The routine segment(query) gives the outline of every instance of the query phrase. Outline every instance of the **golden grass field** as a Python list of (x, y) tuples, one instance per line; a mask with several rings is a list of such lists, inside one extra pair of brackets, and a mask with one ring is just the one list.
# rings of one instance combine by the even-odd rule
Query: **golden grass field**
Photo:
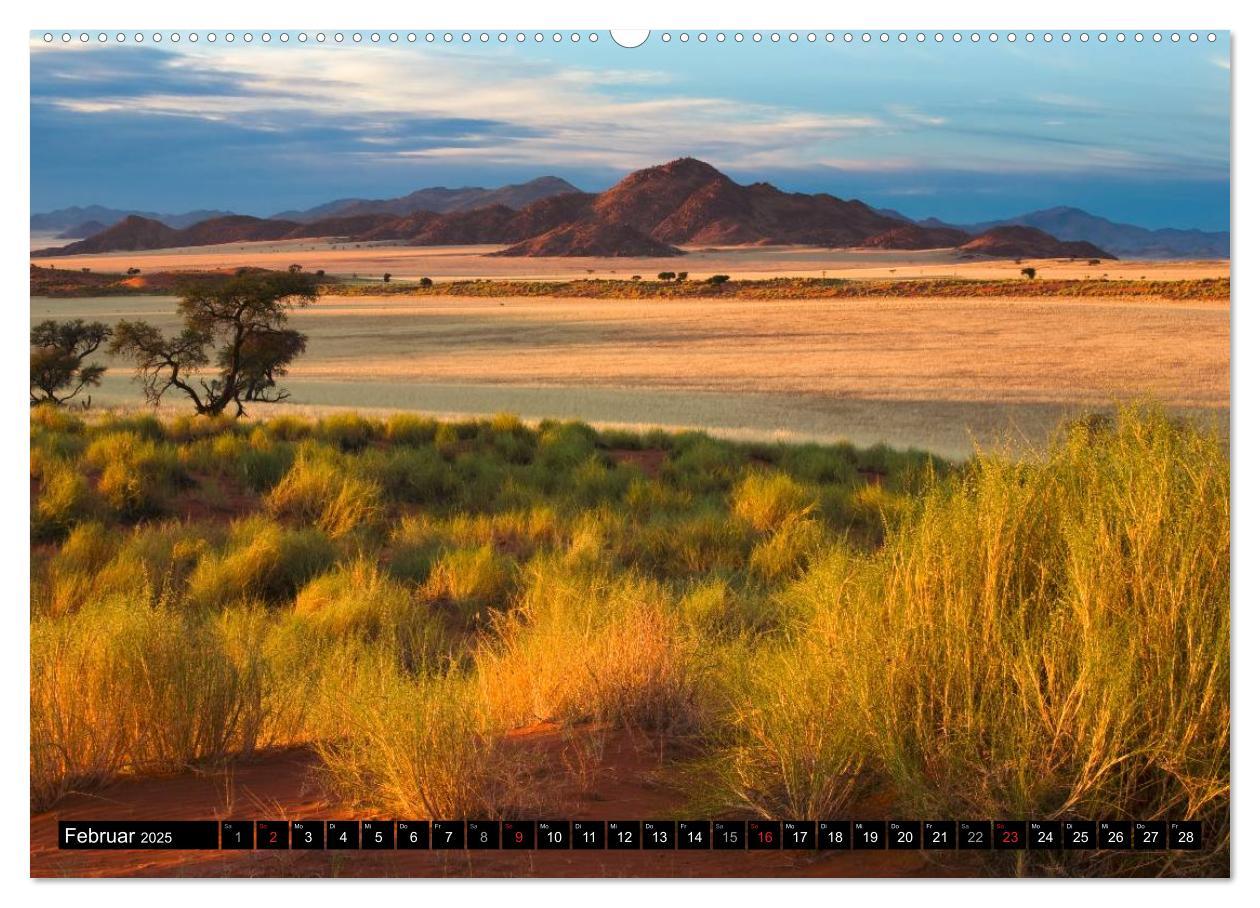
[[(722, 443), (702, 434), (598, 432), (575, 422), (527, 426), (510, 416), (449, 424), (402, 413), (380, 422), (341, 412), (320, 420), (78, 415), (41, 406), (31, 413), (31, 741), (33, 874), (642, 875), (1229, 875), (1229, 454), (1222, 436), (1145, 407), (1064, 425), (1045, 452), (1016, 446), (960, 465), (882, 447)], [(520, 853), (485, 862), (409, 856), (167, 855), (153, 862), (125, 852), (68, 856), (46, 846), (57, 819), (99, 816), (312, 816), (722, 818), (937, 817), (1203, 819), (1204, 852), (998, 852), (945, 854), (787, 853), (733, 863), (719, 851), (675, 859), (586, 862)]]

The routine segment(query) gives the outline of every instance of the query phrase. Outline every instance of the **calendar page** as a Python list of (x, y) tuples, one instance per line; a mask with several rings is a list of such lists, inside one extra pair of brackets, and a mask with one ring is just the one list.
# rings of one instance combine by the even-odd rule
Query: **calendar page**
[(295, 29), (38, 29), (30, 34), (30, 875), (38, 877), (1228, 877), (1230, 873), (1231, 36), (1226, 29)]

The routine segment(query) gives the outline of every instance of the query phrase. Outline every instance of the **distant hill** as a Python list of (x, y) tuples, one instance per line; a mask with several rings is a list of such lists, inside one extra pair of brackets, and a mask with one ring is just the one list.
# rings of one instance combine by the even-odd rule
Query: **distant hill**
[(386, 199), (349, 198), (337, 200), (304, 210), (290, 210), (273, 215), (276, 219), (306, 222), (337, 216), (373, 214), (409, 215), (421, 211), (439, 213), (469, 210), (499, 205), (516, 210), (543, 198), (579, 191), (573, 185), (558, 177), (545, 176), (520, 184), (508, 185), (494, 189), (475, 187), (452, 188), (440, 187), (421, 189), (401, 197)]
[(45, 255), (67, 255), (119, 251), (129, 251), (207, 245), (265, 239), (279, 239), (299, 226), (292, 222), (275, 221), (239, 215), (232, 215), (204, 220), (185, 229), (176, 229), (159, 221), (131, 214), (114, 225), (83, 240), (58, 248), (40, 251)]
[(825, 194), (787, 193), (763, 181), (742, 187), (708, 164), (692, 158), (683, 158), (633, 173), (595, 199), (593, 209), (601, 220), (627, 224), (658, 241), (674, 244), (712, 245), (721, 244), (798, 244), (832, 246), (855, 245), (870, 235), (896, 227), (900, 222), (880, 214), (859, 201), (847, 201)]
[(911, 223), (906, 223), (870, 237), (863, 241), (860, 245), (871, 248), (906, 250), (935, 249), (957, 247), (973, 238), (966, 231), (949, 227), (927, 227)]
[(1058, 258), (1115, 259), (1116, 257), (1091, 243), (1082, 241), (1064, 242), (1037, 228), (1023, 226), (1000, 226), (989, 229), (958, 247), (960, 251), (1004, 258)]
[(70, 254), (115, 251), (135, 251), (170, 247), (178, 244), (171, 242), (180, 232), (156, 220), (130, 214), (114, 225), (86, 239), (58, 248), (40, 251), (40, 254)]
[(80, 239), (89, 237), (106, 229), (108, 225), (98, 221), (90, 220), (86, 222), (70, 228), (56, 235), (58, 239)]
[(208, 219), (230, 215), (232, 212), (217, 210), (199, 210), (181, 213), (164, 214), (144, 211), (115, 209), (96, 205), (91, 205), (83, 207), (75, 206), (44, 213), (33, 214), (30, 218), (30, 230), (34, 232), (58, 232), (76, 229), (91, 222), (107, 225), (115, 224), (127, 217), (135, 215), (151, 220), (157, 220), (168, 226), (179, 229)]
[(676, 256), (684, 254), (681, 250), (653, 239), (626, 224), (593, 221), (559, 227), (491, 255), (498, 256), (583, 256), (616, 257), (629, 256), (652, 257)]
[(1123, 258), (1178, 259), (1222, 259), (1230, 257), (1230, 235), (1228, 231), (1208, 232), (1195, 229), (1181, 229), (1165, 228), (1152, 230), (1134, 225), (1117, 223), (1074, 207), (1057, 207), (1028, 213), (1000, 221), (977, 224), (964, 228), (978, 234), (992, 227), (1013, 225), (1034, 227), (1065, 241), (1086, 241), (1106, 249)]

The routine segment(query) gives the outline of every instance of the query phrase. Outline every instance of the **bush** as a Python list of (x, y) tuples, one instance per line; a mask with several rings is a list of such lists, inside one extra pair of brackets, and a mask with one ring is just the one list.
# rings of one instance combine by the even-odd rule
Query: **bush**
[(690, 776), (692, 808), (717, 814), (734, 810), (765, 818), (788, 816), (841, 816), (850, 813), (858, 796), (869, 792), (869, 738), (860, 713), (854, 712), (844, 690), (845, 674), (837, 672), (837, 661), (800, 646), (772, 646), (755, 649), (737, 648), (726, 657), (715, 675), (721, 686), (717, 696), (731, 703), (714, 732), (726, 744), (710, 756), (697, 761)]
[[(1164, 818), (1194, 816), (1216, 831), (1221, 849), (1203, 859), (1216, 867), (1227, 860), (1229, 769), (1229, 459), (1221, 439), (1149, 411), (1125, 410), (1114, 424), (1080, 424), (1066, 428), (1047, 456), (980, 456), (963, 474), (934, 484), (876, 552), (864, 557), (836, 553), (814, 561), (781, 598), (800, 629), (772, 670), (737, 681), (721, 746), (709, 765), (723, 775), (721, 803), (766, 813), (842, 812), (858, 769), (863, 764), (893, 791), (900, 811), (921, 815), (1102, 816)], [(816, 760), (810, 748), (827, 745)]]
[(368, 481), (380, 487), (388, 498), (398, 501), (424, 505), (442, 505), (452, 503), (458, 491), (454, 469), (432, 448), (402, 448), (384, 452), (371, 451), (361, 457), (356, 466)]
[(436, 421), (429, 418), (407, 413), (398, 413), (390, 416), (386, 421), (384, 428), (384, 438), (392, 444), (421, 445), (432, 443), (438, 427)]
[(342, 733), (316, 744), (327, 786), (350, 801), (368, 804), (392, 815), (495, 817), (518, 814), (531, 803), (530, 786), (519, 781), (495, 744), (480, 725), (476, 690), (458, 676), (414, 676), (402, 673), (387, 660), (363, 662), (333, 707), (334, 722)]
[(628, 559), (666, 577), (675, 578), (717, 572), (735, 572), (746, 566), (750, 543), (745, 527), (729, 519), (726, 513), (716, 510), (705, 510), (675, 518), (662, 517), (648, 522), (627, 542), (634, 548)]
[[(93, 439), (84, 453), (83, 464), (101, 472), (96, 488), (102, 503), (119, 518), (132, 519), (160, 513), (166, 500), (185, 479), (177, 451), (170, 445), (134, 431), (110, 431)], [(159, 422), (155, 434), (160, 438), (163, 431)]]
[(266, 508), (275, 516), (300, 524), (312, 524), (335, 540), (374, 523), (381, 514), (381, 489), (377, 483), (346, 474), (337, 463), (306, 453), (297, 460), (287, 474), (265, 497)]
[(673, 615), (673, 604), (664, 588), (637, 575), (568, 569), (552, 559), (532, 563), (519, 608), (497, 624), (496, 635), (477, 655), (477, 677), (481, 693), (496, 727), (511, 728), (543, 720), (573, 722), (600, 720), (658, 729), (689, 730), (694, 722), (695, 681), (689, 646)]
[(52, 538), (69, 531), (76, 522), (90, 516), (93, 506), (91, 492), (86, 481), (72, 465), (60, 460), (50, 459), (43, 461), (38, 470), (38, 488), (32, 514), (31, 537), (38, 539)]
[(377, 425), (353, 412), (331, 414), (321, 419), (317, 425), (315, 435), (321, 439), (339, 447), (342, 451), (358, 451), (365, 447), (376, 434)]
[(326, 535), (314, 528), (288, 530), (262, 517), (250, 517), (233, 525), (227, 548), (220, 555), (201, 558), (189, 578), (187, 597), (191, 604), (206, 607), (220, 607), (236, 601), (258, 599), (274, 603), (289, 599), (312, 577), (326, 570), (335, 557), (335, 549)]
[(680, 489), (700, 494), (728, 490), (745, 466), (746, 461), (732, 445), (724, 444), (701, 433), (684, 433), (673, 439), (673, 451), (662, 472), (664, 478)]
[(768, 536), (757, 544), (750, 553), (748, 567), (749, 573), (767, 583), (775, 583), (793, 577), (805, 568), (811, 556), (823, 548), (825, 540), (825, 532), (817, 521), (795, 516), (783, 522)]
[(298, 594), (294, 603), (294, 613), (333, 642), (351, 637), (370, 642), (383, 641), (413, 669), (435, 662), (445, 648), (445, 634), (434, 614), (404, 587), (381, 572), (374, 562), (361, 557), (350, 564), (311, 580)]
[(434, 565), (423, 588), (424, 595), (431, 600), (451, 608), (463, 621), (486, 616), (490, 607), (504, 608), (514, 579), (512, 562), (496, 553), (492, 546), (484, 545), (474, 548), (453, 549), (443, 552)]
[(798, 520), (817, 507), (817, 498), (813, 493), (784, 473), (756, 473), (748, 474), (732, 492), (731, 512), (760, 532), (774, 531), (784, 526), (787, 522)]
[(263, 728), (262, 667), (255, 650), (230, 646), (231, 621), (201, 617), (116, 597), (64, 617), (32, 620), (31, 739), (31, 784), (33, 809), (45, 808), (69, 790), (99, 784), (122, 772), (164, 772), (254, 749)]

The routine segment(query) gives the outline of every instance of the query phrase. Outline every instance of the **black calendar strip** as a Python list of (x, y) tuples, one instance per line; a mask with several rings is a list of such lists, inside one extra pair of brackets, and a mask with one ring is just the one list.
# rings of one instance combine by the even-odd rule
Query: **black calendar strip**
[(116, 821), (59, 821), (59, 848), (67, 850), (422, 850), (779, 851), (985, 850), (1006, 851), (1195, 851), (1203, 849), (1201, 821), (845, 820), (326, 820)]

